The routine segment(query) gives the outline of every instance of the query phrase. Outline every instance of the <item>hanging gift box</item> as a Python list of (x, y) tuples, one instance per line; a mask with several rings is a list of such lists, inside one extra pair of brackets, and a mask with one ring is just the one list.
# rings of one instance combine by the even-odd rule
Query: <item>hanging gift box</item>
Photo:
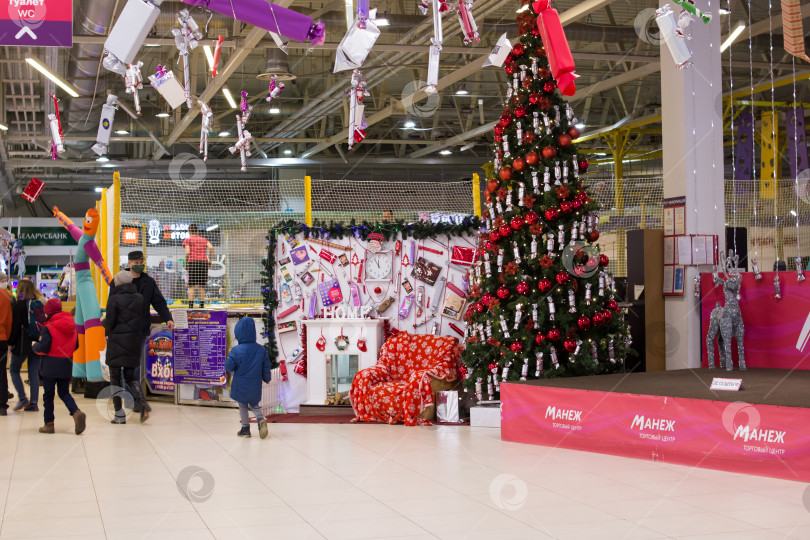
[[(173, 110), (186, 102), (186, 96), (185, 89), (175, 77), (172, 71), (160, 71), (156, 74), (149, 77), (151, 84), (168, 102)], [(162, 67), (158, 65), (158, 70)]]
[(467, 247), (457, 246), (452, 246), (451, 263), (466, 266), (473, 266), (475, 254), (475, 249)]
[(460, 423), (459, 410), (459, 400), (458, 391), (440, 391), (436, 393), (436, 418), (437, 422), (450, 423)]
[(22, 193), (22, 197), (32, 203), (36, 201), (42, 191), (44, 187), (44, 183), (36, 178), (32, 178), (32, 179)]
[(289, 253), (295, 265), (298, 265), (303, 263), (309, 261), (309, 256), (307, 251), (306, 246), (301, 246), (294, 249)]
[(321, 302), (324, 307), (339, 303), (343, 301), (342, 294), (338, 280), (335, 278), (323, 282), (318, 285), (318, 290)]
[(320, 257), (330, 263), (334, 263), (335, 262), (337, 258), (335, 254), (328, 250), (324, 248), (322, 248), (319, 254)]
[(412, 272), (413, 277), (430, 285), (434, 285), (440, 274), (441, 268), (435, 264), (419, 256)]

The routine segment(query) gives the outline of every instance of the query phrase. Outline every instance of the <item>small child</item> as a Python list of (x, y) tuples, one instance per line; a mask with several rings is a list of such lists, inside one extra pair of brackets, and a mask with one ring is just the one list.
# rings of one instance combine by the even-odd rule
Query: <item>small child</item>
[(267, 423), (258, 405), (261, 399), (262, 389), (262, 381), (269, 383), (271, 379), (271, 364), (266, 349), (256, 342), (256, 329), (254, 320), (246, 316), (237, 322), (234, 333), (239, 344), (232, 348), (226, 363), (226, 370), (233, 373), (231, 388), (231, 398), (238, 402), (242, 427), (237, 436), (251, 438), (248, 408), (252, 409), (258, 421), (260, 438), (264, 438), (268, 435)]
[(74, 420), (76, 435), (82, 434), (86, 426), (86, 415), (79, 409), (69, 390), (72, 375), (73, 363), (72, 359), (77, 341), (77, 332), (75, 322), (68, 312), (62, 312), (62, 302), (56, 298), (51, 298), (45, 303), (44, 310), (47, 319), (41, 330), (39, 341), (33, 344), (32, 350), (43, 357), (40, 370), (41, 382), (43, 389), (44, 426), (39, 429), (40, 433), (54, 434), (55, 430), (54, 425), (54, 397), (56, 392), (67, 408)]

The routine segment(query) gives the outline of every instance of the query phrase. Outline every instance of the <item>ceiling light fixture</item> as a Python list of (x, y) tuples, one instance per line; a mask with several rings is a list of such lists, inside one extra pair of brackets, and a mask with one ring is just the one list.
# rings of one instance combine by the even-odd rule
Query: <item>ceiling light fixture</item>
[(147, 43), (143, 46), (152, 48), (156, 47), (160, 47), (161, 45), (158, 43)]
[(280, 112), (281, 112), (279, 108), (272, 108), (268, 110), (269, 114), (280, 114)]
[(728, 15), (732, 12), (729, 9), (725, 8), (720, 8), (717, 12), (721, 15)]
[(127, 135), (130, 133), (126, 130), (117, 130), (114, 132), (118, 135)]
[(583, 123), (581, 122), (576, 124), (575, 123), (575, 127), (580, 130), (584, 129), (587, 126)]
[(166, 118), (170, 116), (170, 114), (166, 112), (163, 112), (156, 114), (156, 117), (161, 118)]
[(214, 58), (212, 49), (210, 45), (204, 45), (203, 48), (205, 55), (209, 65), (209, 68), (212, 69), (214, 68)]
[(746, 26), (745, 22), (741, 21), (738, 21), (737, 26), (723, 43), (720, 48), (720, 52), (722, 53), (735, 41), (738, 36), (742, 33)]
[(0, 124), (0, 130), (7, 131), (9, 128), (6, 126), (2, 124)]
[(347, 28), (349, 31), (352, 27), (354, 20), (354, 5), (353, 0), (345, 0), (345, 6), (346, 16)]
[(293, 153), (291, 149), (285, 149), (284, 152), (285, 155), (291, 155)]
[(415, 128), (415, 122), (411, 120), (409, 120), (405, 122), (404, 126), (406, 129), (410, 129)]
[(528, 10), (529, 6), (527, 3), (526, 5), (524, 5), (518, 9), (517, 8), (516, 13), (521, 13), (527, 10)]
[(470, 93), (466, 89), (464, 85), (463, 85), (457, 89), (455, 93), (455, 95), (462, 96), (467, 95)]
[(97, 158), (96, 159), (97, 162), (105, 163), (110, 161), (110, 159), (108, 157), (102, 156)]
[(377, 18), (379, 19), (374, 19), (374, 22), (376, 26), (381, 27), (386, 26), (390, 26), (390, 22), (389, 19), (385, 18)]
[(97, 193), (102, 193), (104, 190), (104, 188), (100, 187), (95, 187), (95, 190), (93, 190)]
[(227, 131), (220, 131), (218, 134), (219, 137), (227, 137), (231, 134)]
[(69, 83), (64, 79), (54, 73), (38, 60), (31, 57), (26, 58), (26, 62), (68, 93), (72, 97), (76, 98), (80, 97), (78, 91)]
[(439, 154), (444, 155), (451, 155), (452, 153), (453, 152), (447, 149), (446, 149), (439, 152), (441, 153)]
[(204, 229), (207, 231), (205, 232), (210, 232), (218, 228), (219, 226), (218, 224), (214, 224)]
[(236, 103), (229, 89), (224, 87), (222, 91), (231, 109), (236, 109), (237, 107)]
[(797, 216), (797, 215), (796, 211), (791, 209), (790, 212), (791, 215), (795, 217)]

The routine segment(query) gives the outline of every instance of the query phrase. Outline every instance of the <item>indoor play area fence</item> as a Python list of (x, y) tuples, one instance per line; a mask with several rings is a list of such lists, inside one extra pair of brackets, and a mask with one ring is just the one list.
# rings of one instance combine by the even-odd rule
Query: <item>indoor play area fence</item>
[(311, 224), (319, 222), (348, 223), (352, 221), (378, 223), (388, 211), (395, 220), (450, 219), (456, 214), (473, 215), (480, 206), (480, 179), (476, 176), (472, 179), (449, 182), (375, 182), (303, 178), (278, 180), (208, 179), (175, 181), (162, 179), (120, 178), (120, 260), (108, 264), (113, 272), (125, 263), (129, 251), (141, 250), (146, 254), (148, 271), (156, 280), (167, 299), (177, 301), (187, 298), (183, 240), (188, 236), (188, 226), (194, 223), (215, 249), (206, 290), (207, 303), (261, 305), (262, 263), (266, 255), (268, 230), (287, 220)]
[[(747, 239), (739, 236), (737, 240), (740, 244), (747, 242), (749, 257), (758, 257), (761, 271), (772, 270), (778, 254), (780, 260), (786, 261), (789, 270), (794, 270), (794, 257), (801, 257), (803, 267), (807, 267), (810, 251), (810, 172), (805, 171), (798, 179), (788, 178), (779, 179), (771, 183), (745, 179), (725, 179), (725, 222), (727, 227), (746, 228)], [(622, 241), (625, 231), (636, 229), (662, 229), (663, 197), (663, 177), (657, 176), (623, 178), (617, 182), (615, 178), (589, 175), (584, 182), (589, 195), (600, 204), (600, 248), (611, 260), (609, 270), (617, 276), (626, 276), (626, 255)]]

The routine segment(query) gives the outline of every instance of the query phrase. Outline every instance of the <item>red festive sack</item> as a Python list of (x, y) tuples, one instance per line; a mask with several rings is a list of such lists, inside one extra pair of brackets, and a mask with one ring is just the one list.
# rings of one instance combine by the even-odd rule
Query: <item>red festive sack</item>
[(576, 90), (575, 85), (575, 79), (580, 76), (574, 73), (575, 66), (568, 42), (565, 36), (558, 12), (550, 7), (549, 0), (539, 0), (533, 3), (533, 9), (538, 14), (538, 26), (552, 73), (562, 94), (569, 96), (574, 96)]

